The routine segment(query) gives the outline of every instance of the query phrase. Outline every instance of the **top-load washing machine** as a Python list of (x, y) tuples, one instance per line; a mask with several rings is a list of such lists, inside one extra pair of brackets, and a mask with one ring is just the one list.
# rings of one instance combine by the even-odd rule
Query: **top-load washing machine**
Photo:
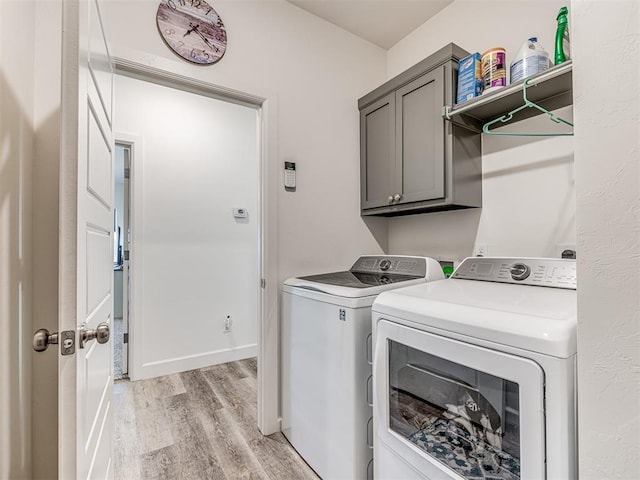
[(346, 479), (353, 480), (371, 478), (373, 430), (372, 426), (371, 331), (371, 306), (378, 293), (403, 286), (445, 279), (442, 270), (437, 260), (424, 257), (394, 256), (362, 256), (346, 271), (288, 279), (283, 286), (282, 375), (282, 431), (293, 446), (320, 477), (326, 480)]
[(576, 412), (576, 260), (493, 258), (477, 257), (464, 260), (448, 280), (399, 289), (379, 295), (372, 308), (374, 347), (374, 393), (375, 477), (381, 479), (477, 480), (481, 479), (510, 480), (577, 479)]

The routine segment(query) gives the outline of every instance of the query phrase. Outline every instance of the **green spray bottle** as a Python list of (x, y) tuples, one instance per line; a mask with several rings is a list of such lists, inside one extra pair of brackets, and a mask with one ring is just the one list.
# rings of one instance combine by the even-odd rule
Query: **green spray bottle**
[(566, 6), (563, 6), (560, 10), (557, 16), (557, 28), (555, 40), (555, 47), (554, 64), (557, 65), (562, 63), (570, 59), (570, 46), (568, 22), (568, 10)]

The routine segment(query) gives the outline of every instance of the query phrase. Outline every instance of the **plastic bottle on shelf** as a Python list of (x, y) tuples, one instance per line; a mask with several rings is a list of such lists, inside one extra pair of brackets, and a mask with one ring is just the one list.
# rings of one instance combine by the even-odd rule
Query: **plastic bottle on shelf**
[(514, 83), (525, 78), (536, 74), (548, 69), (551, 65), (548, 53), (537, 41), (537, 37), (531, 37), (523, 44), (513, 62), (511, 63), (510, 72), (511, 83)]
[(557, 65), (562, 63), (570, 59), (570, 43), (568, 23), (568, 10), (566, 6), (563, 6), (560, 10), (557, 17), (557, 27), (555, 41), (554, 63)]

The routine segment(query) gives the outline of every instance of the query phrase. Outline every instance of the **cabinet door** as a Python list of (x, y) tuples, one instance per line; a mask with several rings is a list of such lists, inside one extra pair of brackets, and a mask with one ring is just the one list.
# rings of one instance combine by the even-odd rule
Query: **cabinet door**
[(445, 190), (444, 165), (444, 120), (442, 116), (442, 109), (444, 101), (444, 65), (420, 77), (396, 91), (396, 127), (395, 182), (393, 195), (401, 194), (401, 199), (396, 204), (444, 198)]
[(394, 184), (395, 126), (395, 94), (391, 93), (360, 111), (361, 179), (361, 208), (364, 209), (385, 206), (390, 203), (391, 188)]

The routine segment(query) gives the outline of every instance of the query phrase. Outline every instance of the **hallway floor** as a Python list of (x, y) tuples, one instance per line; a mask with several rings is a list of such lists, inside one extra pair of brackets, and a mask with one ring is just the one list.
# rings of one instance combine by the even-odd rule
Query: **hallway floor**
[(208, 479), (241, 479), (318, 480), (317, 476), (288, 443), (281, 433), (263, 437), (256, 425), (256, 359), (244, 360), (136, 382), (121, 381), (114, 384), (115, 439), (114, 466), (116, 480), (159, 479), (203, 480)]
[(117, 381), (124, 378), (123, 369), (123, 353), (124, 343), (123, 318), (115, 318), (114, 321), (113, 335), (114, 351), (114, 380)]

